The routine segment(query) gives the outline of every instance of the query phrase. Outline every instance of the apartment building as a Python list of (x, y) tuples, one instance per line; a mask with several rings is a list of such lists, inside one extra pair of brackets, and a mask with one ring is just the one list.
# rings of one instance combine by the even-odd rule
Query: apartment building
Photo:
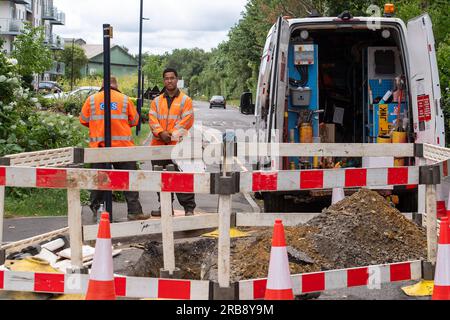
[[(65, 25), (65, 13), (58, 10), (53, 4), (53, 0), (0, 0), (0, 37), (5, 41), (1, 50), (5, 51), (9, 54), (13, 49), (13, 43), (16, 36), (20, 34), (23, 29), (25, 21), (31, 23), (33, 27), (43, 26), (45, 31), (45, 38), (44, 42), (53, 50), (64, 50), (64, 39), (53, 33), (53, 25)], [(43, 79), (48, 80), (54, 75), (59, 75), (64, 74), (65, 67), (63, 63), (59, 63), (55, 61), (51, 69), (43, 75)]]

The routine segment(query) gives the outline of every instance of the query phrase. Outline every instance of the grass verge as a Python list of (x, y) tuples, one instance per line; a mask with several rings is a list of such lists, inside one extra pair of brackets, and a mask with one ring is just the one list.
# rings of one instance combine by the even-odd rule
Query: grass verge
[[(5, 200), (5, 218), (24, 217), (49, 216), (67, 216), (67, 191), (60, 189), (50, 189), (8, 188), (5, 189), (7, 190)], [(81, 200), (82, 204), (88, 204), (89, 192), (85, 190), (81, 190)], [(16, 192), (20, 192), (20, 196), (17, 196)]]
[(139, 136), (136, 136), (136, 131), (135, 127), (132, 131), (133, 131), (134, 142), (136, 146), (141, 146), (148, 137), (150, 133), (150, 128), (148, 123), (142, 123), (141, 125), (141, 129), (139, 133)]

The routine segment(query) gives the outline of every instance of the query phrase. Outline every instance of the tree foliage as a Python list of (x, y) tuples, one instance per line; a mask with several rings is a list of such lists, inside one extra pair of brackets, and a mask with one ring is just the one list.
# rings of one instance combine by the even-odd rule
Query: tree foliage
[(14, 50), (12, 51), (12, 55), (18, 62), (18, 72), (23, 77), (29, 77), (30, 75), (43, 73), (51, 68), (52, 64), (52, 59), (51, 52), (44, 42), (44, 31), (43, 27), (32, 27), (30, 23), (25, 23), (23, 32), (17, 36), (14, 42)]
[[(149, 74), (156, 74), (168, 65), (177, 68), (189, 87), (191, 95), (210, 97), (215, 94), (220, 94), (228, 98), (238, 98), (243, 91), (251, 91), (255, 94), (261, 54), (269, 30), (279, 16), (305, 17), (315, 11), (324, 16), (336, 16), (347, 9), (355, 16), (370, 16), (374, 13), (369, 9), (371, 5), (377, 5), (382, 13), (385, 1), (373, 0), (248, 0), (240, 19), (230, 30), (228, 34), (228, 40), (221, 43), (209, 53), (199, 49), (179, 49), (161, 56), (148, 56), (145, 61), (149, 61)], [(450, 52), (450, 0), (403, 0), (395, 3), (396, 7), (396, 16), (400, 18), (406, 23), (410, 19), (428, 11), (432, 20), (438, 58), (438, 62), (443, 96), (442, 104), (450, 117), (450, 103), (449, 88)], [(446, 131), (450, 133), (450, 122)]]
[(72, 63), (73, 65), (73, 77), (75, 80), (81, 78), (81, 69), (88, 63), (88, 59), (83, 49), (79, 45), (75, 44), (72, 47), (72, 43), (66, 43), (64, 50), (60, 51), (58, 54), (57, 60), (65, 64), (65, 78), (69, 80), (72, 78)]

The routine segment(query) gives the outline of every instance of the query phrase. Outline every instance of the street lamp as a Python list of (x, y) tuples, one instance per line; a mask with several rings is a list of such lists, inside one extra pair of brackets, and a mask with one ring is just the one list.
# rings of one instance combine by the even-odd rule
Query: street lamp
[(72, 50), (71, 73), (71, 91), (73, 91), (74, 79), (74, 46), (75, 38), (72, 38)]
[(143, 0), (140, 0), (140, 16), (139, 39), (139, 45), (138, 68), (138, 89), (137, 106), (137, 110), (139, 115), (139, 119), (138, 124), (136, 128), (136, 135), (139, 135), (140, 130), (141, 126), (141, 113), (143, 102), (143, 83), (141, 73), (142, 75), (142, 30), (143, 20), (150, 20), (147, 18), (143, 18)]

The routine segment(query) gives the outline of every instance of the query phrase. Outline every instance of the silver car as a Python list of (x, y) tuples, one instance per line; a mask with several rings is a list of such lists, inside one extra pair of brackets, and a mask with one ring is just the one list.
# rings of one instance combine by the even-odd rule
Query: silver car
[(224, 97), (222, 96), (212, 96), (211, 101), (210, 99), (210, 104), (209, 108), (211, 109), (213, 107), (220, 107), (224, 109), (226, 109), (226, 101)]

